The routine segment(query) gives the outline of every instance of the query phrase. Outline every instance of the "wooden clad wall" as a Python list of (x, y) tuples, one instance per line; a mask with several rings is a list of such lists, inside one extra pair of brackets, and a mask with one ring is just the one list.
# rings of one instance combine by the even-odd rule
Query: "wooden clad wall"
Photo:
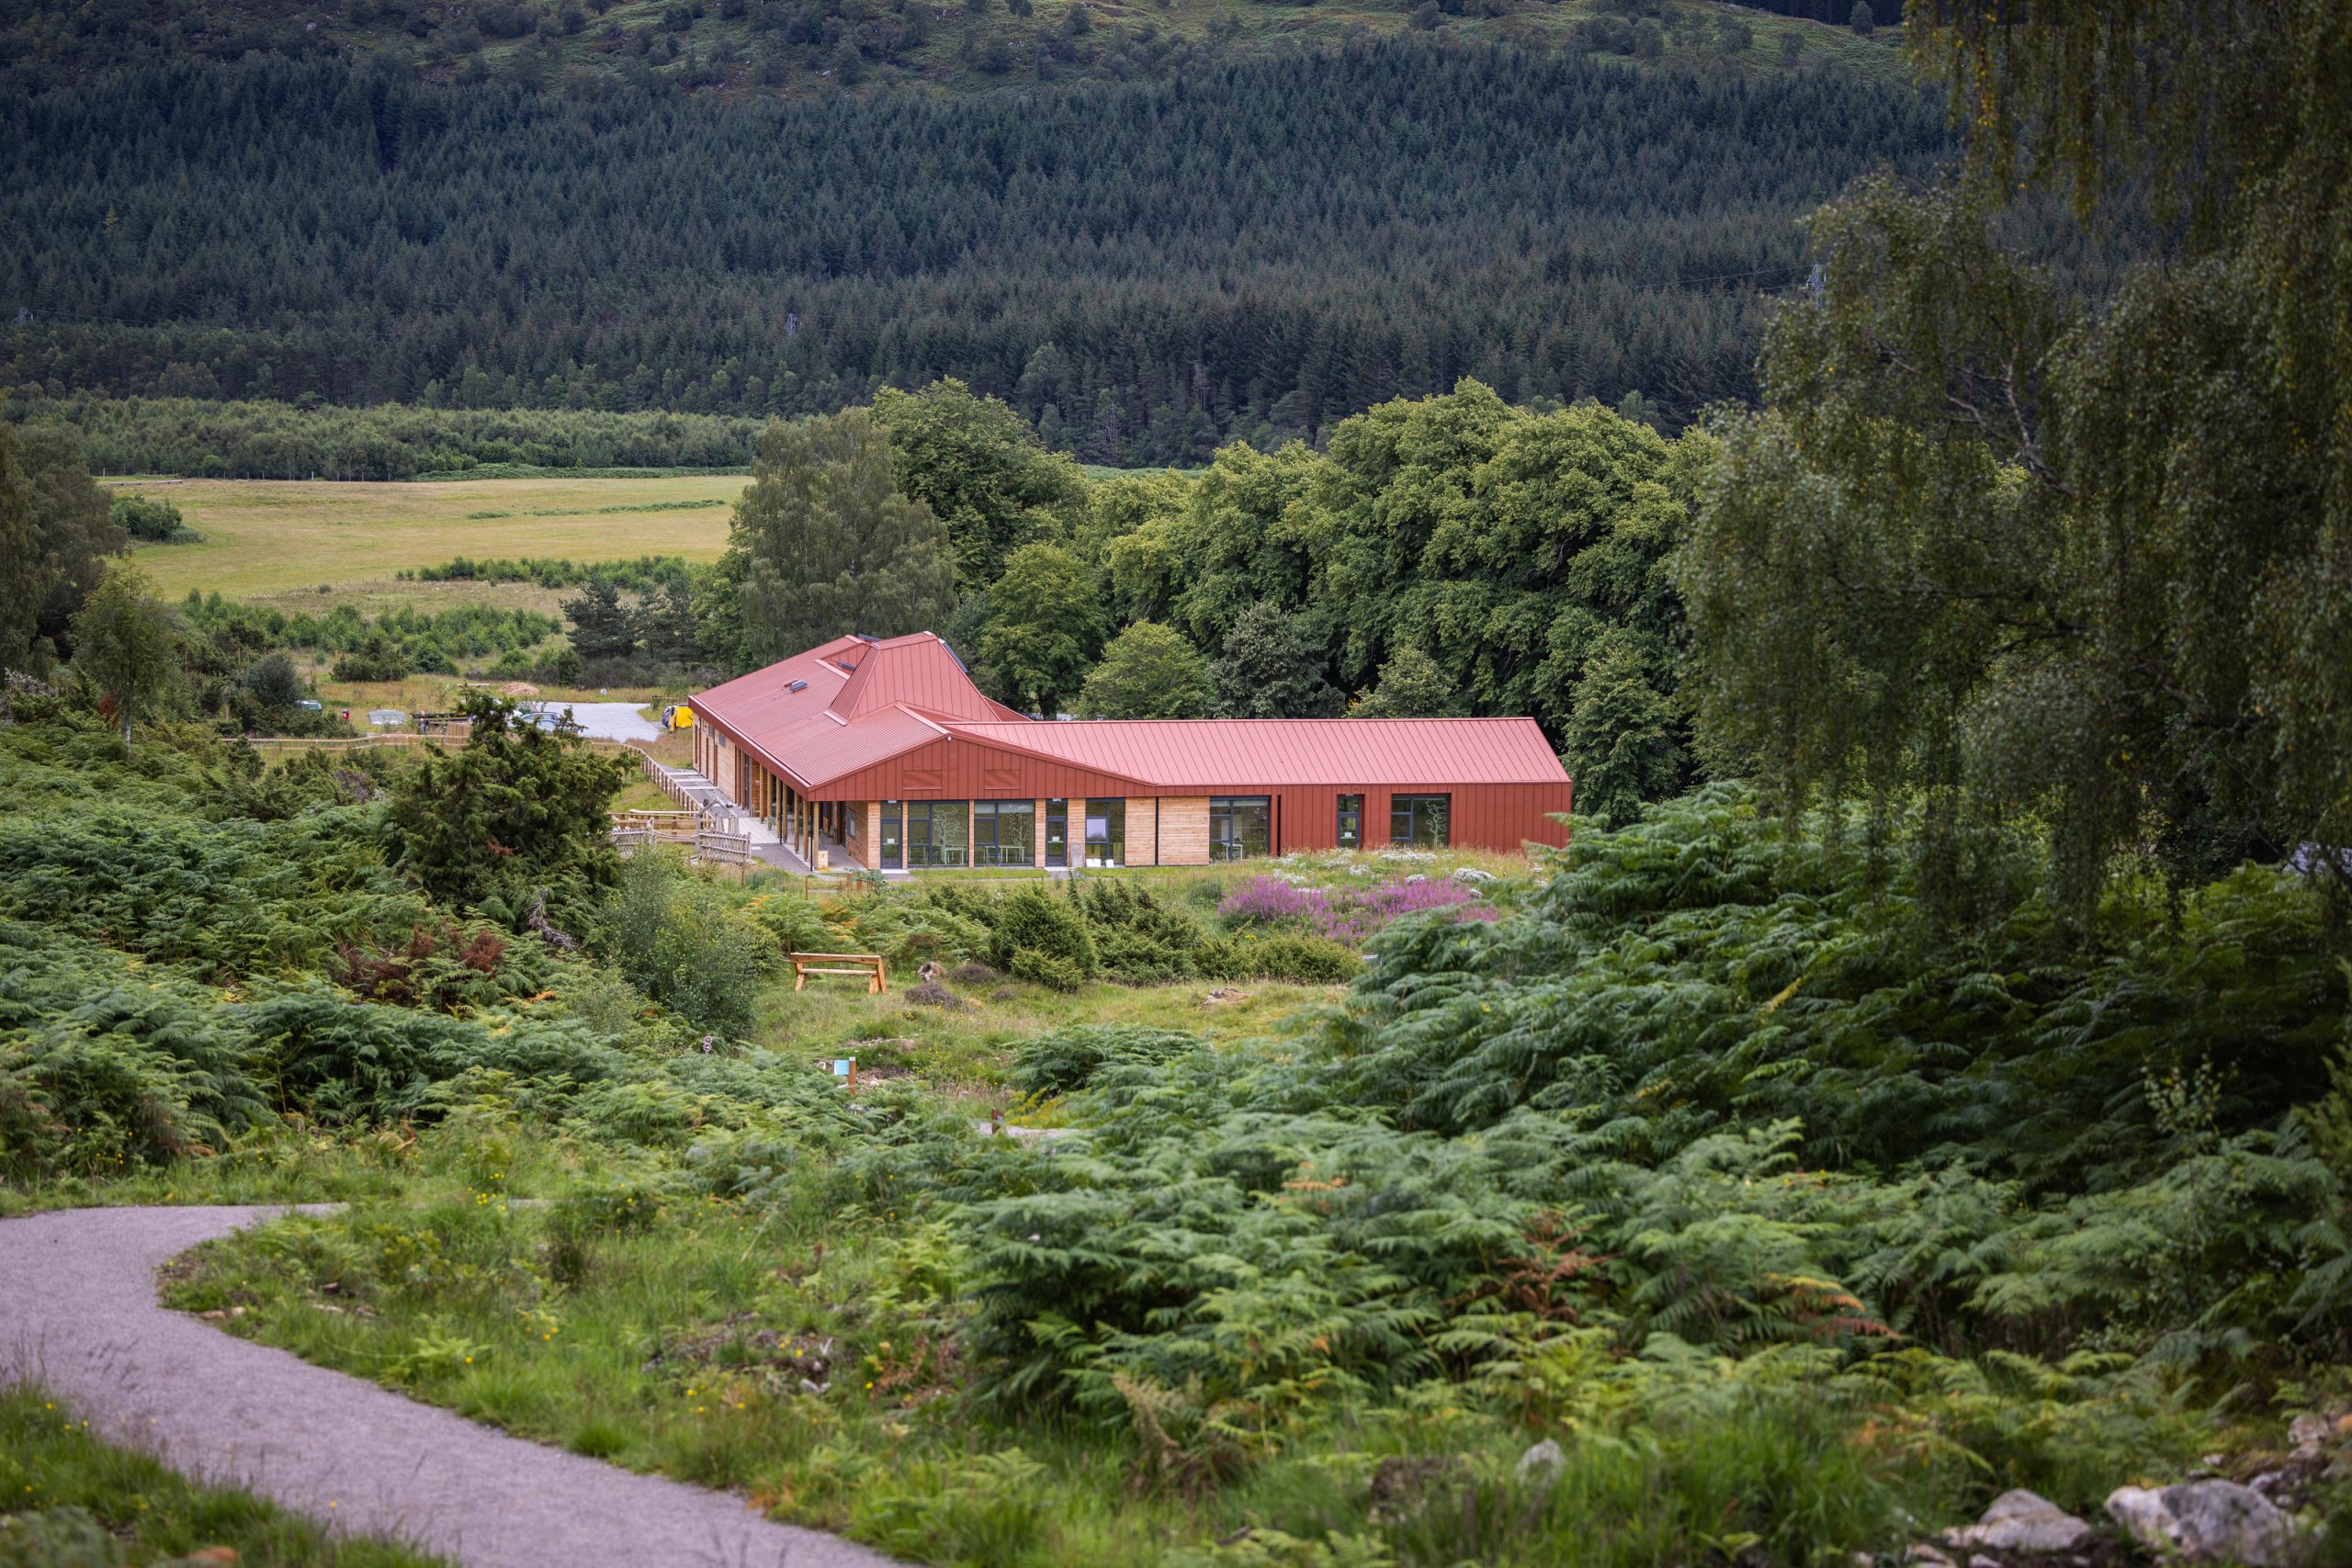
[(1164, 798), (1159, 804), (1159, 863), (1173, 865), (1193, 865), (1209, 863), (1208, 796), (1182, 796)]

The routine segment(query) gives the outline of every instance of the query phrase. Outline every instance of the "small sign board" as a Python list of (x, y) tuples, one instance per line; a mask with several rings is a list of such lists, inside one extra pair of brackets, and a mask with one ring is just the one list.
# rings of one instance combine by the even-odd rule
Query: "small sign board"
[(844, 1083), (846, 1087), (854, 1089), (856, 1085), (856, 1057), (847, 1056), (834, 1059), (831, 1067), (831, 1076)]

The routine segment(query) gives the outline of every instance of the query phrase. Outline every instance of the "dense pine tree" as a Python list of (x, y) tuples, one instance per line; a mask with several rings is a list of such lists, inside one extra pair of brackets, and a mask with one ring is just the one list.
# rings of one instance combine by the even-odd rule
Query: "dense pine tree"
[[(591, 106), (498, 84), (437, 88), (379, 68), (281, 62), (144, 70), (0, 102), (0, 140), (19, 154), (0, 200), (0, 383), (51, 391), (797, 416), (954, 375), (1098, 462), (1198, 464), (1220, 439), (1311, 435), (1386, 397), (1430, 394), (1475, 374), (1513, 400), (1645, 393), (1676, 423), (1713, 399), (1748, 396), (1764, 301), (1803, 276), (1797, 217), (1852, 176), (1884, 163), (1922, 169), (1944, 145), (1937, 110), (1914, 93), (1826, 73), (1758, 79), (1409, 39), (1198, 68), (1173, 79), (953, 99), (908, 95), (794, 103), (619, 96)], [(586, 432), (575, 460), (598, 465)]]

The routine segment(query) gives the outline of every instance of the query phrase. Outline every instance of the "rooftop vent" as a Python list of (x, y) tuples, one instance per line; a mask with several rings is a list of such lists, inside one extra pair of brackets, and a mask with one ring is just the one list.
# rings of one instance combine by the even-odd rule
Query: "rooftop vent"
[(787, 691), (797, 693), (807, 689), (808, 683), (805, 680), (795, 680), (787, 684)]

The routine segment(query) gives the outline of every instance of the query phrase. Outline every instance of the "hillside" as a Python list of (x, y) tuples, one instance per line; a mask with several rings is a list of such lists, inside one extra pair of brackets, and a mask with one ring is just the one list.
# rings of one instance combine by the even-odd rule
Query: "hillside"
[[(593, 98), (624, 89), (740, 97), (878, 96), (903, 89), (962, 92), (1064, 79), (1129, 80), (1351, 37), (1419, 30), (1754, 73), (1826, 67), (1893, 81), (1900, 71), (1891, 28), (1871, 37), (1769, 12), (1788, 11), (1843, 23), (1851, 0), (1777, 0), (1758, 8), (1649, 0), (1343, 0), (1272, 5), (1227, 0), (964, 0), (950, 5), (875, 0), (492, 0), (456, 5), (420, 0), (212, 0), (169, 6), (148, 0), (87, 0), (70, 7), (9, 0), (0, 6), (0, 96), (34, 94), (121, 67), (193, 59), (229, 63), (256, 58), (397, 64), (444, 84), (501, 80)], [(1879, 22), (1899, 18), (1898, 0), (1879, 0)]]
[(141, 67), (0, 109), (0, 138), (27, 151), (24, 176), (0, 197), (0, 383), (63, 393), (803, 414), (950, 374), (1011, 401), (1052, 441), (1094, 462), (1198, 464), (1220, 440), (1309, 434), (1378, 400), (1440, 390), (1473, 375), (1519, 401), (1645, 392), (1675, 421), (1712, 400), (1747, 398), (1766, 301), (1802, 275), (1800, 217), (1849, 179), (1880, 165), (1926, 169), (1945, 147), (1940, 108), (1917, 93), (1838, 73), (1661, 70), (1414, 37), (1213, 63), (1166, 79), (959, 97), (906, 94), (797, 102), (622, 95), (598, 105), (500, 83), (439, 86), (390, 65), (270, 62)]

